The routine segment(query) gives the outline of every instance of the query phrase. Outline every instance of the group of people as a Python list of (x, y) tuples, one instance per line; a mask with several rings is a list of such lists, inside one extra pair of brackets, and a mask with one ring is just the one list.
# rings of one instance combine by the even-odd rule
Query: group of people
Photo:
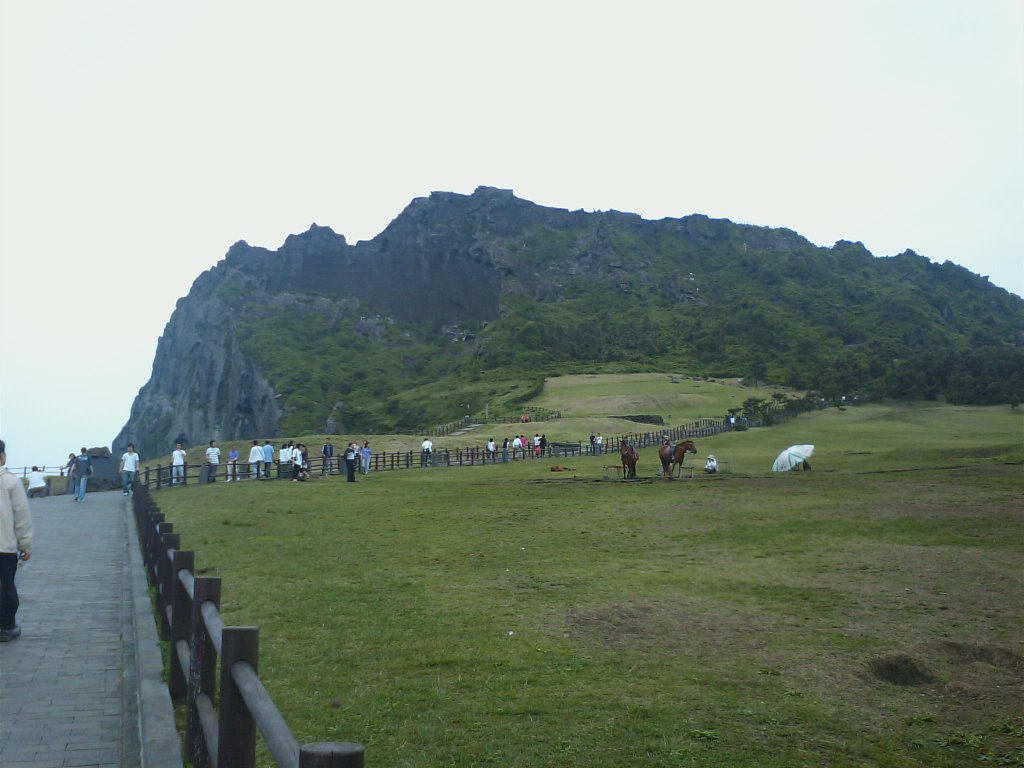
[[(311, 478), (311, 468), (309, 450), (305, 444), (291, 441), (282, 444), (275, 460), (275, 448), (269, 439), (262, 444), (258, 440), (253, 440), (247, 460), (243, 461), (239, 450), (233, 446), (229, 451), (224, 470), (227, 482), (250, 480), (269, 479), (275, 464), (279, 469), (279, 475), (290, 476), (294, 482), (303, 482)], [(349, 482), (354, 482), (357, 471), (368, 476), (371, 466), (372, 450), (368, 440), (364, 440), (362, 446), (353, 441), (348, 444), (342, 454)], [(216, 482), (221, 463), (221, 450), (216, 440), (211, 440), (205, 451), (205, 480), (209, 483)], [(184, 484), (187, 454), (182, 444), (178, 442), (172, 454), (172, 485)], [(335, 448), (329, 436), (321, 448), (321, 475), (333, 474)]]

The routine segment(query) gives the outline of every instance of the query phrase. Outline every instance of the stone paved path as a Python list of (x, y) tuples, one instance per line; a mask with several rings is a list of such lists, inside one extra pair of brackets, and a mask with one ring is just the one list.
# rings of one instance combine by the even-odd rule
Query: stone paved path
[(32, 559), (20, 567), (17, 580), (21, 602), (18, 619), (23, 634), (18, 640), (0, 645), (0, 764), (5, 768), (62, 768), (66, 766), (100, 766), (104, 768), (133, 768), (140, 765), (135, 697), (138, 684), (133, 671), (135, 647), (131, 634), (129, 564), (124, 496), (118, 491), (89, 493), (81, 504), (66, 495), (31, 501), (35, 533)]

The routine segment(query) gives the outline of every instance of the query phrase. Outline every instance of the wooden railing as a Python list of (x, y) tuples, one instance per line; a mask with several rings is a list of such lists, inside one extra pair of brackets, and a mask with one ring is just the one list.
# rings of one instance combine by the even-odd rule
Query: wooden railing
[[(221, 579), (195, 576), (194, 552), (180, 549), (180, 537), (158, 509), (147, 489), (139, 486), (134, 495), (134, 510), (148, 578), (154, 589), (161, 636), (170, 643), (169, 689), (173, 699), (187, 702), (185, 745), (186, 757), (194, 768), (255, 768), (257, 729), (262, 735), (268, 750), (279, 768), (364, 768), (364, 749), (360, 744), (340, 742), (299, 745), (259, 678), (259, 633), (256, 627), (226, 627), (219, 614)], [(215, 705), (219, 682), (219, 710)]]
[[(481, 446), (437, 449), (430, 456), (414, 450), (372, 454), (369, 471), (377, 472), (443, 466), (472, 466), (505, 462), (501, 446), (491, 455)], [(764, 421), (743, 417), (734, 425), (725, 419), (702, 418), (679, 426), (642, 432), (629, 432), (605, 438), (599, 450), (601, 454), (619, 453), (621, 442), (626, 441), (638, 448), (660, 446), (666, 436), (672, 441), (700, 439), (735, 430), (760, 427)], [(233, 470), (229, 464), (214, 465), (196, 464), (182, 466), (179, 481), (184, 484), (213, 480), (226, 480), (233, 475), (236, 480), (245, 481), (258, 476), (292, 479), (292, 464), (275, 463), (270, 472), (259, 474), (251, 464), (237, 462)], [(170, 465), (143, 468), (139, 475), (138, 485), (153, 490), (169, 487), (176, 481)], [(583, 441), (570, 442), (558, 441), (548, 443), (544, 456), (568, 456), (595, 455), (599, 449)], [(345, 472), (344, 460), (336, 456), (329, 460), (319, 456), (308, 459), (310, 474), (341, 474)], [(766, 411), (774, 424), (781, 423), (807, 410), (798, 403), (771, 404)], [(510, 452), (508, 461), (516, 461), (535, 457), (530, 436), (526, 451)], [(362, 467), (360, 458), (356, 467)]]

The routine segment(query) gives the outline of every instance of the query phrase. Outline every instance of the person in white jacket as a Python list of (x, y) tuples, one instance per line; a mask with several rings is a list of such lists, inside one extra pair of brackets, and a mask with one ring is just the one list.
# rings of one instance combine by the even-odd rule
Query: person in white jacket
[(260, 467), (264, 459), (264, 454), (263, 449), (257, 440), (253, 440), (248, 459), (250, 479), (257, 480), (260, 478)]
[(15, 579), (19, 558), (27, 561), (31, 557), (32, 523), (27, 496), (21, 480), (6, 469), (6, 447), (4, 441), (0, 440), (0, 642), (8, 642), (20, 636), (21, 631), (15, 621), (19, 603)]

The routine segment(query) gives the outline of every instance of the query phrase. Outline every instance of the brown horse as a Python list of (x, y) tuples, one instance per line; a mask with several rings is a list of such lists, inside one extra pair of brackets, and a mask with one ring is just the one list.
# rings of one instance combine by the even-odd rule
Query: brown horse
[(686, 440), (678, 443), (674, 446), (668, 445), (663, 445), (659, 451), (659, 456), (663, 470), (663, 476), (668, 479), (674, 479), (675, 466), (683, 466), (686, 453), (697, 453), (695, 445), (692, 440)]
[(639, 456), (637, 449), (627, 441), (623, 440), (620, 444), (620, 456), (623, 469), (623, 479), (636, 479), (636, 466)]

